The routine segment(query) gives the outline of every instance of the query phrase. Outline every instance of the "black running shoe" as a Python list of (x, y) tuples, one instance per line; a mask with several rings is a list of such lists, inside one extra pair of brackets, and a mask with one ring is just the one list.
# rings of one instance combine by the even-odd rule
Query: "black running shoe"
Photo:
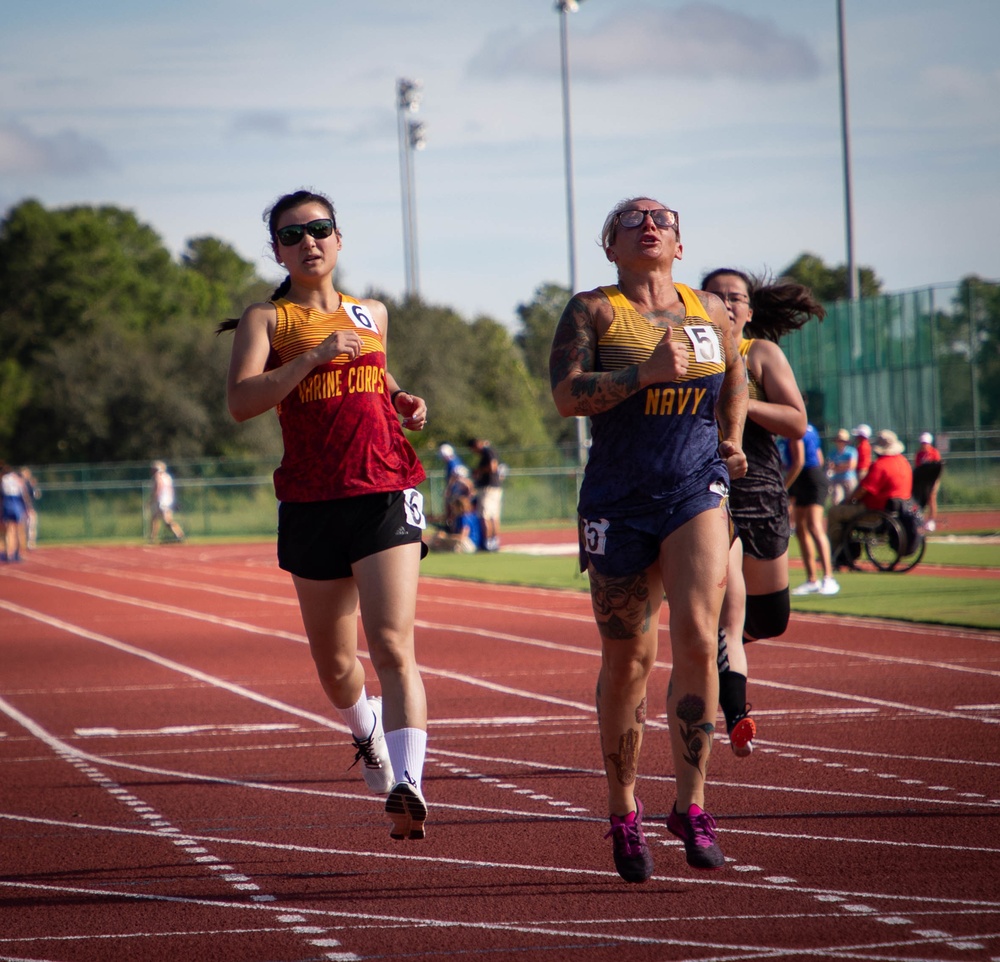
[(692, 804), (686, 815), (679, 814), (675, 805), (667, 820), (667, 829), (682, 841), (684, 845), (687, 862), (693, 868), (708, 870), (721, 869), (725, 863), (725, 858), (716, 840), (716, 822), (713, 816), (702, 810), (699, 806)]
[(653, 872), (653, 859), (648, 847), (641, 825), (643, 809), (641, 801), (635, 798), (637, 810), (623, 817), (610, 815), (611, 828), (603, 838), (613, 837), (613, 854), (615, 866), (618, 873), (626, 882), (641, 883), (649, 879)]

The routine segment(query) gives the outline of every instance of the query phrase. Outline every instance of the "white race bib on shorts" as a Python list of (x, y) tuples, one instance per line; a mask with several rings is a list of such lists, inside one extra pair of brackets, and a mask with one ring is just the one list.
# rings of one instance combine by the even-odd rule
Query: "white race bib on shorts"
[(421, 493), (415, 489), (411, 488), (404, 491), (404, 509), (407, 522), (412, 526), (422, 529), (426, 529), (426, 519), (423, 510), (423, 497)]

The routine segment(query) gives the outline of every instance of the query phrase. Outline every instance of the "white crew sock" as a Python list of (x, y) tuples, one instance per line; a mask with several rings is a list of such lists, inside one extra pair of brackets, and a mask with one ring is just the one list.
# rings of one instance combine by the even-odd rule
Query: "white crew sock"
[(385, 733), (386, 744), (396, 781), (412, 781), (420, 789), (426, 751), (427, 735), (426, 730), (414, 728), (404, 728)]
[(337, 710), (345, 724), (349, 727), (353, 736), (360, 739), (368, 738), (372, 733), (375, 718), (374, 713), (368, 704), (368, 698), (364, 685), (360, 697), (356, 704), (349, 708)]

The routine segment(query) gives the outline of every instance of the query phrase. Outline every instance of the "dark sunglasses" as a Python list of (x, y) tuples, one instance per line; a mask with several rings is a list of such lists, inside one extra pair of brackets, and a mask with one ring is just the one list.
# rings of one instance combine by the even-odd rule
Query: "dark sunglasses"
[(306, 233), (316, 239), (322, 239), (331, 236), (335, 229), (335, 222), (328, 217), (311, 221), (305, 224), (294, 224), (285, 226), (275, 231), (279, 243), (283, 246), (295, 246), (302, 241)]
[(664, 229), (669, 228), (678, 229), (679, 216), (676, 211), (666, 208), (658, 208), (651, 210), (628, 209), (618, 213), (618, 221), (621, 227), (630, 229), (640, 227), (648, 214), (656, 227)]

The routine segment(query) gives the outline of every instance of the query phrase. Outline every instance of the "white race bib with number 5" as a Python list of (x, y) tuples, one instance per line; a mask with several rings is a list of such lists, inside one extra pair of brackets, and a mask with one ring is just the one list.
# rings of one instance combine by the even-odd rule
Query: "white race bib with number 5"
[(691, 342), (697, 361), (703, 363), (722, 363), (721, 345), (716, 329), (710, 325), (695, 325), (682, 328)]

